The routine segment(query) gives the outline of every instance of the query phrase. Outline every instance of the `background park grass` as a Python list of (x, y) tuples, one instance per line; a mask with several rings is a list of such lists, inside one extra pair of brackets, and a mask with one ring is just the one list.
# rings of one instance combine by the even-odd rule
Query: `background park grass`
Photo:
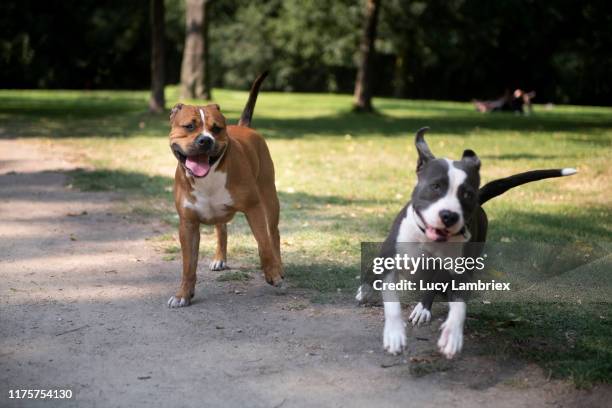
[[(375, 99), (378, 114), (358, 115), (350, 112), (350, 96), (338, 95), (264, 93), (260, 95), (253, 124), (267, 138), (275, 164), (282, 210), (280, 227), (286, 275), (291, 286), (312, 289), (313, 301), (344, 301), (358, 285), (360, 242), (384, 240), (392, 219), (407, 200), (415, 181), (414, 131), (423, 126), (431, 126), (428, 141), (435, 155), (457, 158), (466, 147), (475, 150), (481, 158), (483, 182), (534, 168), (577, 167), (580, 173), (572, 177), (539, 182), (516, 189), (485, 205), (490, 219), (489, 241), (514, 242), (536, 240), (554, 243), (610, 241), (612, 229), (611, 200), (612, 108), (560, 106), (550, 109), (537, 105), (533, 117), (519, 117), (509, 114), (480, 115), (468, 103)], [(158, 217), (176, 224), (171, 197), (172, 175), (176, 163), (167, 145), (168, 116), (152, 116), (145, 112), (148, 94), (140, 91), (4, 91), (0, 91), (0, 137), (26, 138), (30, 143), (41, 144), (82, 163), (87, 168), (72, 173), (74, 187), (86, 190), (124, 191), (123, 209), (136, 217)], [(473, 305), (468, 326), (478, 337), (486, 352), (501, 357), (518, 354), (550, 369), (553, 376), (570, 377), (579, 385), (612, 381), (612, 309), (609, 304), (585, 305)], [(257, 265), (257, 249), (243, 217), (238, 215), (230, 227), (229, 264)], [(246, 92), (215, 90), (214, 97), (231, 123), (236, 121), (246, 99)], [(157, 237), (167, 253), (160, 255), (171, 261), (176, 255), (174, 235)], [(202, 256), (209, 257), (213, 249), (212, 229), (203, 228)], [(178, 101), (176, 88), (167, 88), (167, 100)], [(241, 271), (239, 279), (249, 278)]]

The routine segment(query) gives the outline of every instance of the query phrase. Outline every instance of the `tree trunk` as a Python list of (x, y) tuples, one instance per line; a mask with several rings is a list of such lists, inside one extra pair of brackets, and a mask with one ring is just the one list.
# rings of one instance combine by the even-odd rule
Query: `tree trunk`
[(375, 50), (374, 44), (376, 37), (377, 22), (380, 4), (380, 0), (367, 0), (367, 8), (364, 28), (360, 48), (361, 55), (355, 84), (353, 110), (358, 111), (371, 112), (373, 109), (371, 101), (372, 96), (371, 83), (371, 68)]
[(210, 76), (208, 70), (209, 66), (208, 61), (208, 8), (209, 0), (186, 0), (186, 29), (185, 42), (181, 70), (181, 97), (186, 98), (211, 99)]
[(165, 104), (164, 87), (165, 83), (164, 56), (164, 47), (165, 27), (164, 16), (165, 12), (164, 7), (164, 0), (150, 0), (151, 36), (151, 94), (149, 104), (149, 110), (154, 113), (162, 113), (165, 109)]

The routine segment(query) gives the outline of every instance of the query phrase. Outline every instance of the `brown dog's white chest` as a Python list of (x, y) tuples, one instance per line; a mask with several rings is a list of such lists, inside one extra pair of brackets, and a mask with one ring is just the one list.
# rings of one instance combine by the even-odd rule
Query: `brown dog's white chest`
[(233, 206), (233, 200), (226, 186), (227, 182), (227, 173), (213, 170), (205, 178), (195, 178), (192, 186), (191, 199), (184, 198), (183, 206), (196, 212), (202, 222), (211, 222), (228, 216), (229, 212), (229, 207)]

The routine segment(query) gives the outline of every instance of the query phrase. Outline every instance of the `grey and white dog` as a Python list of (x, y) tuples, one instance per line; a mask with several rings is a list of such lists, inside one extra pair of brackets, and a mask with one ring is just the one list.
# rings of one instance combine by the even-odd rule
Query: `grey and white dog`
[[(575, 174), (576, 170), (571, 168), (531, 171), (496, 180), (480, 187), (480, 160), (472, 150), (465, 150), (460, 160), (437, 158), (431, 152), (424, 138), (424, 134), (429, 128), (422, 128), (417, 133), (415, 142), (418, 155), (416, 170), (418, 182), (412, 193), (411, 199), (398, 214), (387, 238), (382, 246), (380, 256), (392, 257), (404, 251), (402, 243), (428, 243), (432, 242), (465, 243), (458, 246), (465, 246), (469, 243), (485, 243), (487, 230), (487, 217), (482, 207), (484, 203), (512, 188), (532, 181)], [(463, 331), (466, 314), (466, 304), (462, 293), (448, 292), (426, 292), (410, 314), (409, 320), (414, 326), (431, 320), (431, 306), (436, 294), (442, 294), (448, 300), (449, 308), (448, 316), (442, 325), (438, 346), (440, 352), (449, 359), (461, 351), (463, 343)], [(391, 354), (401, 353), (407, 344), (405, 325), (401, 315), (401, 306), (397, 296), (383, 296), (385, 321), (383, 336), (383, 348)], [(366, 303), (373, 301), (375, 292), (372, 287), (373, 279), (371, 275), (363, 279), (356, 296), (357, 302)], [(387, 274), (386, 280), (395, 279)], [(451, 272), (443, 271), (450, 278)]]

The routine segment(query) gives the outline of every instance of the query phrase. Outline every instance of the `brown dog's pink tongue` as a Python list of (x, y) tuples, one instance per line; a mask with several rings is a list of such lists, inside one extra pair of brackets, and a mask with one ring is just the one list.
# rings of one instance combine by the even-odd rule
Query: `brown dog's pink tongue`
[(201, 155), (195, 156), (187, 157), (185, 164), (186, 167), (191, 171), (194, 176), (198, 177), (202, 177), (206, 176), (210, 169), (209, 161), (207, 155)]

